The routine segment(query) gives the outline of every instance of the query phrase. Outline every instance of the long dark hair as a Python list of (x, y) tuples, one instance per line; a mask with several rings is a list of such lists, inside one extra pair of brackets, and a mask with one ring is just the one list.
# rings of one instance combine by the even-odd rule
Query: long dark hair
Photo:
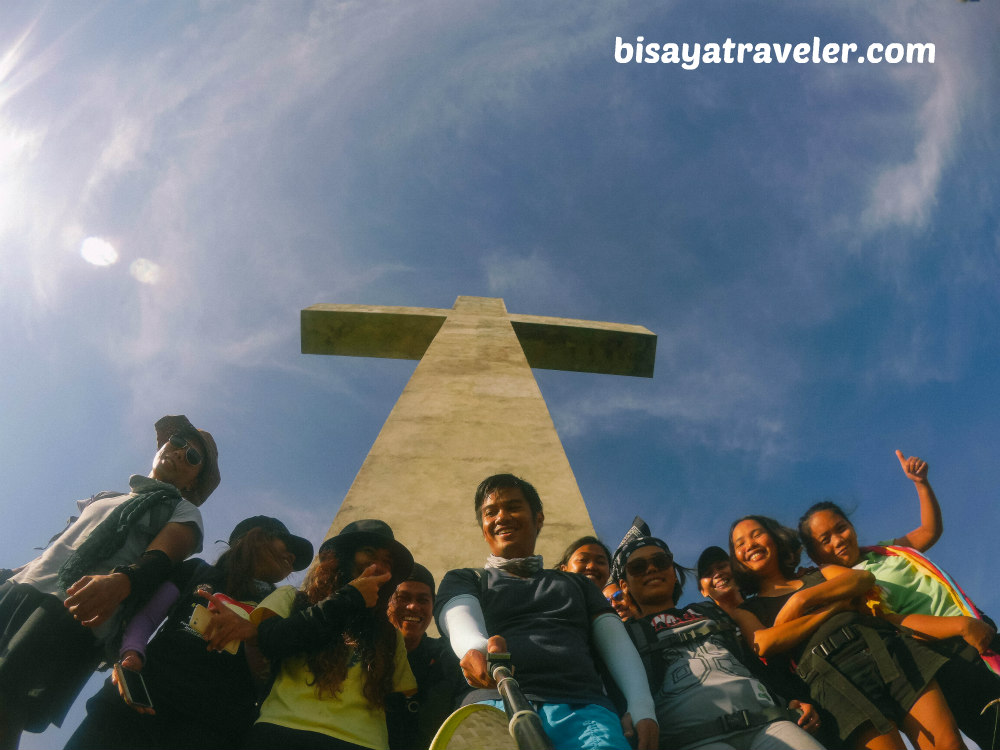
[(782, 575), (789, 580), (796, 578), (796, 570), (801, 559), (802, 546), (794, 530), (781, 524), (776, 520), (766, 516), (751, 514), (738, 519), (731, 524), (729, 535), (729, 551), (732, 568), (738, 586), (745, 595), (759, 592), (760, 581), (756, 574), (749, 570), (736, 556), (733, 541), (733, 531), (738, 524), (747, 520), (753, 520), (762, 526), (775, 543), (779, 568)]
[(275, 536), (258, 527), (251, 529), (219, 557), (214, 566), (224, 578), (224, 592), (235, 599), (241, 600), (258, 601), (276, 588), (271, 583), (260, 581), (255, 578), (256, 567), (261, 555), (274, 555), (270, 543)]
[(838, 515), (854, 528), (847, 514), (841, 507), (832, 501), (828, 500), (824, 500), (813, 504), (800, 518), (798, 524), (798, 533), (800, 541), (804, 546), (811, 559), (816, 560), (814, 555), (815, 547), (814, 540), (809, 529), (809, 522), (813, 515), (821, 511), (830, 511)]
[[(363, 673), (363, 694), (372, 708), (384, 708), (386, 697), (393, 689), (397, 632), (387, 618), (387, 605), (392, 593), (392, 586), (382, 586), (377, 603), (350, 618), (343, 632), (324, 648), (306, 654), (306, 662), (315, 679), (321, 698), (324, 693), (335, 696), (339, 693), (347, 676), (351, 649), (357, 650)], [(301, 590), (297, 593), (293, 608), (300, 610), (322, 601), (353, 580), (353, 550), (342, 549), (344, 559), (340, 558), (334, 548), (321, 551), (317, 562), (309, 572)]]

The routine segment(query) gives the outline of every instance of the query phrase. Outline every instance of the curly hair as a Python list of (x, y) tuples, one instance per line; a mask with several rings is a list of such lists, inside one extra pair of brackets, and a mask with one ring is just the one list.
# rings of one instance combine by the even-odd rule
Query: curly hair
[(766, 516), (752, 514), (741, 517), (731, 524), (729, 535), (729, 552), (733, 571), (737, 584), (744, 595), (758, 593), (760, 581), (756, 574), (749, 570), (736, 555), (733, 543), (733, 531), (738, 524), (749, 519), (760, 524), (773, 540), (776, 547), (779, 570), (786, 579), (796, 579), (796, 570), (801, 559), (802, 545), (795, 531), (781, 524), (776, 520)]
[[(376, 605), (352, 616), (339, 636), (333, 638), (326, 648), (306, 654), (306, 662), (313, 676), (321, 698), (326, 694), (333, 697), (340, 693), (352, 659), (352, 650), (356, 651), (363, 673), (363, 694), (372, 708), (384, 708), (386, 696), (392, 692), (397, 642), (397, 632), (387, 618), (387, 605), (392, 592), (387, 585), (381, 588)], [(293, 609), (297, 611), (323, 601), (352, 580), (353, 550), (346, 553), (347, 560), (340, 560), (335, 550), (330, 549), (321, 552), (317, 563), (309, 573), (294, 602)]]

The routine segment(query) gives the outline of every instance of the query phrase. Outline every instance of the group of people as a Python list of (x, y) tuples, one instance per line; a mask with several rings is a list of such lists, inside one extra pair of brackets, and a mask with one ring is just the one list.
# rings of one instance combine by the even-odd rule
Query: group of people
[[(956, 583), (922, 554), (938, 540), (942, 530), (941, 510), (927, 477), (927, 463), (896, 451), (905, 475), (916, 484), (922, 524), (911, 532), (870, 547), (859, 547), (857, 532), (843, 509), (826, 500), (807, 509), (794, 530), (765, 515), (747, 515), (732, 522), (728, 551), (714, 545), (701, 552), (695, 570), (702, 602), (678, 606), (688, 570), (675, 563), (668, 545), (637, 520), (613, 555), (591, 537), (566, 552), (562, 565), (600, 581), (600, 563), (606, 561), (610, 571), (603, 593), (625, 622), (643, 660), (657, 708), (661, 748), (904, 748), (901, 731), (915, 748), (964, 748), (962, 731), (982, 748), (997, 748), (1000, 692), (1000, 647), (994, 623), (980, 612)], [(816, 566), (799, 567), (803, 549)]]
[[(100, 493), (80, 504), (80, 515), (31, 563), (3, 573), (0, 585), (0, 749), (16, 747), (20, 734), (58, 723), (99, 662), (116, 665), (111, 677), (87, 703), (87, 715), (66, 747), (86, 748), (427, 748), (440, 724), (460, 705), (485, 703), (503, 707), (489, 668), (489, 653), (508, 653), (515, 677), (555, 748), (723, 749), (903, 748), (902, 731), (917, 748), (962, 748), (962, 731), (983, 748), (997, 747), (1000, 657), (995, 627), (946, 574), (922, 555), (941, 535), (941, 514), (922, 460), (896, 453), (921, 502), (921, 525), (915, 530), (872, 547), (860, 547), (854, 527), (842, 509), (826, 501), (806, 510), (795, 531), (764, 515), (748, 515), (733, 522), (728, 547), (707, 547), (692, 570), (677, 564), (667, 543), (638, 518), (614, 552), (592, 535), (573, 542), (555, 568), (546, 568), (534, 548), (545, 519), (542, 501), (532, 484), (510, 473), (487, 477), (474, 492), (474, 507), (489, 553), (483, 566), (449, 571), (439, 585), (381, 519), (355, 520), (317, 549), (274, 517), (256, 516), (238, 523), (214, 565), (189, 556), (202, 549), (200, 506), (219, 483), (218, 452), (212, 436), (178, 415), (156, 422), (157, 451), (149, 477), (132, 476), (129, 493)], [(291, 572), (308, 569), (302, 588), (279, 585)], [(679, 604), (690, 575), (697, 578), (695, 602)], [(799, 567), (804, 549), (816, 567)], [(434, 619), (443, 638), (426, 635)]]

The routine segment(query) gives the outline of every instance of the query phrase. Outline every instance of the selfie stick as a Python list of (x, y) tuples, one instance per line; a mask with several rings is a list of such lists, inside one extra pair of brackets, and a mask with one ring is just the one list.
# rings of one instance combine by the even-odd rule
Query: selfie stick
[(489, 653), (488, 658), (488, 668), (492, 677), (498, 684), (498, 690), (502, 698), (509, 722), (508, 729), (520, 750), (553, 750), (553, 745), (544, 731), (540, 718), (532, 706), (524, 696), (518, 684), (512, 675), (509, 653)]

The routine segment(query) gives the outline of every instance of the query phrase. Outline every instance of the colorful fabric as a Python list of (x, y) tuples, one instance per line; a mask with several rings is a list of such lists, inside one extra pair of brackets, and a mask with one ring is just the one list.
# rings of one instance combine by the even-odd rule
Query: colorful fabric
[[(862, 548), (862, 553), (868, 557), (858, 566), (871, 571), (880, 584), (884, 582), (879, 573), (884, 573), (875, 555), (890, 559), (896, 558), (905, 561), (911, 572), (924, 580), (933, 589), (937, 589), (939, 601), (946, 597), (947, 602), (962, 615), (982, 620), (982, 614), (964, 591), (946, 571), (936, 565), (915, 549), (896, 545), (877, 545)], [(887, 602), (892, 609), (901, 614), (920, 613), (941, 616), (957, 614), (938, 605), (933, 611), (922, 611), (912, 607), (908, 608), (895, 598), (890, 590), (890, 598)], [(983, 655), (983, 659), (994, 673), (1000, 675), (1000, 655), (994, 654)]]

